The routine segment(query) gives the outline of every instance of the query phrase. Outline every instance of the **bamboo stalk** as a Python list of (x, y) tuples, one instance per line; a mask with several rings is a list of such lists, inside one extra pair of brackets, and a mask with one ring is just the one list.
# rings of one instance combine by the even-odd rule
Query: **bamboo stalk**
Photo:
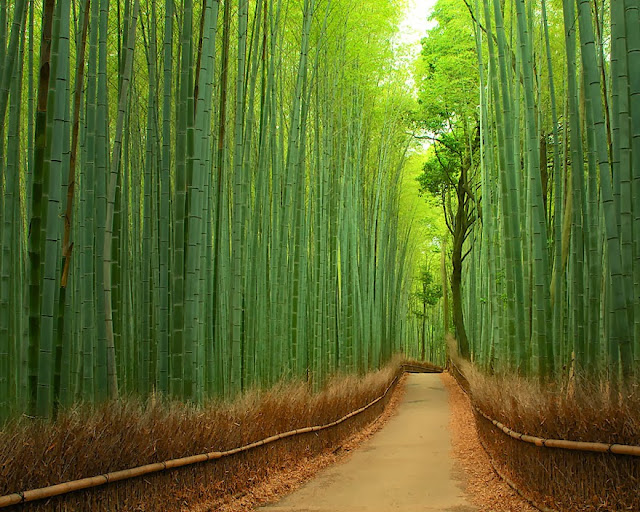
[(127, 40), (127, 47), (125, 51), (126, 58), (124, 72), (118, 105), (118, 113), (109, 181), (106, 223), (104, 239), (104, 257), (103, 262), (105, 279), (104, 280), (105, 318), (107, 337), (107, 382), (109, 398), (116, 399), (118, 395), (117, 373), (116, 368), (111, 295), (111, 262), (113, 230), (113, 223), (116, 187), (120, 162), (125, 111), (129, 100), (129, 88), (132, 69), (136, 29), (139, 6), (139, 0), (135, 0), (133, 11), (131, 15), (131, 24)]

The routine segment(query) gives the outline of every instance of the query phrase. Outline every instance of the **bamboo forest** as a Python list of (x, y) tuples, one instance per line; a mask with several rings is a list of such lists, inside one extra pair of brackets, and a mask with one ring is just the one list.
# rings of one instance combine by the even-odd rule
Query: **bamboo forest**
[[(344, 468), (363, 487), (353, 503), (318, 476), (317, 510), (364, 510), (593, 511), (640, 510), (640, 105), (640, 0), (169, 0), (0, 0), (0, 508), (42, 510), (251, 510), (292, 492), (277, 489), (305, 464), (324, 468), (326, 454), (354, 451), (346, 464), (357, 464), (359, 443), (371, 443), (372, 458), (362, 466), (384, 465), (403, 482), (376, 499), (374, 490), (394, 479)], [(397, 423), (407, 444), (430, 434), (442, 453), (418, 443), (408, 452), (425, 467), (444, 464), (441, 478), (462, 479), (463, 493), (373, 445)], [(284, 499), (286, 510), (304, 511), (312, 504), (304, 493)], [(474, 475), (457, 467), (486, 466), (486, 477)]]

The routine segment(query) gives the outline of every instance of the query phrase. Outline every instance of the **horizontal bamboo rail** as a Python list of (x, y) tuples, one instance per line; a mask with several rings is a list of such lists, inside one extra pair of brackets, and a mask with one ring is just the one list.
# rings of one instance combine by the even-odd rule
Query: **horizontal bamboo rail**
[(404, 364), (399, 367), (400, 372), (395, 376), (382, 395), (372, 401), (368, 404), (330, 423), (323, 425), (306, 427), (271, 436), (262, 440), (230, 450), (199, 454), (136, 467), (54, 485), (41, 488), (14, 493), (0, 497), (0, 508), (45, 499), (72, 492), (100, 486), (115, 482), (134, 478), (149, 474), (214, 460), (233, 455), (266, 445), (285, 438), (332, 428), (365, 411), (384, 399), (403, 373), (439, 373), (443, 369), (436, 367), (430, 367), (411, 364)]
[[(478, 414), (479, 414), (505, 434), (514, 439), (540, 447), (552, 448), (587, 452), (606, 453), (631, 456), (640, 457), (640, 446), (636, 446), (616, 443), (609, 444), (607, 443), (574, 441), (545, 438), (523, 434), (515, 431), (498, 421), (485, 414), (471, 399), (471, 404)], [(452, 360), (451, 363), (457, 372), (466, 382), (466, 378)], [(468, 394), (468, 392), (459, 382), (461, 389)]]
[(479, 442), (487, 456), (490, 464), (493, 470), (498, 476), (502, 480), (510, 487), (524, 500), (529, 503), (532, 507), (541, 512), (558, 512), (555, 510), (540, 504), (535, 501), (525, 493), (507, 476), (499, 469), (492, 457), (486, 445), (482, 439), (478, 437)]
[(609, 453), (619, 455), (624, 455), (640, 457), (640, 446), (637, 446), (614, 443), (585, 442), (555, 439), (537, 437), (524, 434), (514, 431), (500, 422), (491, 418), (474, 405), (475, 410), (488, 421), (505, 434), (514, 439), (540, 447), (554, 448), (577, 451), (604, 453)]

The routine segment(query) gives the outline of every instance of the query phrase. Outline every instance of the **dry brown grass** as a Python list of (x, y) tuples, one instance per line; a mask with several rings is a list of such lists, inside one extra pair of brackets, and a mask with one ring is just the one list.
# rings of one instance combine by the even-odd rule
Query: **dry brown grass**
[(361, 444), (383, 428), (396, 411), (404, 396), (405, 391), (406, 375), (400, 378), (390, 399), (382, 414), (363, 428), (359, 429), (345, 440), (340, 442), (337, 448), (326, 450), (321, 454), (299, 459), (288, 465), (270, 472), (269, 478), (238, 495), (228, 496), (202, 504), (190, 512), (245, 512), (266, 504), (275, 502), (298, 489), (307, 481), (316, 476), (317, 473), (328, 466), (345, 461)]
[[(213, 403), (201, 409), (178, 403), (144, 402), (129, 400), (107, 404), (95, 410), (79, 406), (63, 413), (52, 423), (23, 418), (7, 426), (0, 434), (0, 495), (200, 453), (226, 450), (262, 439), (274, 434), (304, 427), (329, 423), (365, 405), (382, 394), (399, 370), (398, 359), (388, 366), (363, 378), (345, 376), (333, 378), (322, 392), (313, 395), (305, 384), (282, 384), (268, 391), (248, 393), (233, 404)], [(295, 461), (337, 447), (342, 441), (379, 415), (390, 396), (359, 415), (332, 429), (297, 436), (227, 458), (147, 476), (23, 506), (35, 510), (185, 510), (218, 497), (236, 494), (265, 479), (270, 473)]]
[[(518, 432), (545, 438), (640, 445), (640, 393), (631, 388), (621, 400), (612, 402), (607, 386), (584, 381), (577, 385), (542, 385), (536, 380), (510, 376), (487, 376), (477, 371), (469, 364), (456, 361), (468, 380), (474, 403), (486, 414)], [(506, 436), (480, 415), (476, 414), (477, 429), (495, 463), (504, 473), (537, 502), (553, 509), (564, 511), (640, 511), (640, 458), (633, 457), (545, 448), (539, 448)]]
[(465, 476), (465, 489), (470, 499), (481, 511), (502, 512), (535, 512), (535, 509), (524, 500), (505, 482), (494, 472), (486, 452), (482, 448), (476, 427), (474, 414), (468, 396), (464, 394), (452, 376), (446, 373), (441, 376), (448, 393), (451, 412), (449, 427), (451, 432), (453, 455), (464, 470)]

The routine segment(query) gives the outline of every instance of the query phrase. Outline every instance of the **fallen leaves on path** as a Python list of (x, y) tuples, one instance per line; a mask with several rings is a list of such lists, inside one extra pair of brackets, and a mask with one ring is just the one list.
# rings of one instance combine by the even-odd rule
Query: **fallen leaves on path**
[(472, 502), (483, 512), (537, 512), (534, 508), (517, 494), (510, 486), (497, 476), (492, 467), (488, 456), (480, 444), (470, 403), (468, 396), (462, 391), (453, 377), (447, 373), (443, 373), (441, 377), (448, 392), (451, 413), (450, 420), (450, 427), (452, 439), (453, 455), (463, 469), (466, 477), (466, 490)]
[(303, 459), (296, 463), (287, 467), (273, 468), (267, 480), (252, 487), (242, 494), (207, 503), (192, 509), (192, 512), (244, 512), (277, 500), (301, 487), (307, 481), (315, 476), (319, 471), (328, 466), (344, 461), (350, 454), (355, 449), (381, 429), (395, 413), (404, 395), (406, 374), (400, 380), (383, 413), (374, 421), (365, 428), (352, 436), (338, 448), (320, 455)]

